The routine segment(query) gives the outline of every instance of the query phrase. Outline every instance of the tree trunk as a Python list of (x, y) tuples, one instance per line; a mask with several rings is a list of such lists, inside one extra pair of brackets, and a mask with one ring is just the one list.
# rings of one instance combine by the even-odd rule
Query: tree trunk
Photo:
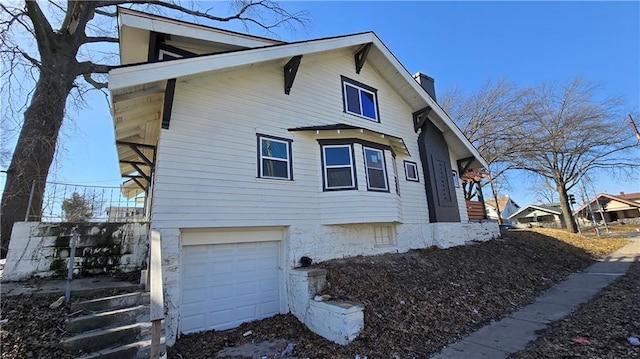
[(45, 185), (50, 166), (53, 160), (59, 131), (63, 121), (66, 102), (67, 97), (72, 87), (75, 75), (68, 75), (72, 67), (64, 59), (60, 59), (60, 66), (52, 66), (62, 71), (55, 73), (44, 70), (41, 74), (35, 88), (31, 102), (24, 115), (24, 121), (20, 134), (7, 174), (4, 191), (2, 196), (0, 222), (0, 257), (5, 259), (13, 226), (14, 222), (23, 221), (27, 212), (32, 184), (35, 180), (35, 189), (31, 203), (31, 209), (29, 215), (29, 220), (40, 220), (41, 209)]
[(496, 205), (496, 210), (498, 218), (497, 220), (498, 224), (503, 224), (502, 215), (501, 211), (499, 207), (497, 191), (494, 183), (493, 178), (490, 178), (490, 185), (492, 193), (492, 195)]
[(574, 219), (572, 211), (570, 209), (566, 187), (564, 183), (557, 183), (557, 191), (559, 195), (563, 218), (565, 223), (566, 228), (573, 233), (577, 233), (578, 231), (577, 225)]

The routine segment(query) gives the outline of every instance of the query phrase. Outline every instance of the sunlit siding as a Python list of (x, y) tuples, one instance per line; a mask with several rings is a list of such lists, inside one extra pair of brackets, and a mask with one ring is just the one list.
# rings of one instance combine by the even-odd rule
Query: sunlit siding
[[(423, 173), (418, 165), (420, 182), (407, 182), (403, 165), (404, 159), (420, 163), (416, 134), (413, 130), (411, 109), (367, 63), (359, 74), (355, 73), (352, 52), (343, 51), (303, 57), (290, 95), (285, 95), (283, 89), (283, 61), (257, 65), (247, 68), (206, 75), (177, 83), (170, 128), (162, 131), (158, 148), (153, 208), (154, 227), (221, 227), (291, 225), (307, 223), (335, 224), (389, 222), (412, 223), (427, 223), (428, 219)], [(362, 149), (356, 143), (355, 158), (358, 190), (323, 192), (320, 146), (317, 140), (325, 137), (310, 132), (289, 132), (289, 128), (345, 123), (403, 138), (411, 155), (398, 154), (396, 159), (400, 189), (400, 197), (395, 192), (391, 152), (384, 151), (390, 192), (384, 193), (367, 191)], [(291, 139), (293, 154), (293, 181), (257, 179), (257, 133)], [(380, 123), (344, 113), (342, 103), (341, 74), (377, 89)], [(380, 144), (389, 144), (383, 139), (379, 139)]]

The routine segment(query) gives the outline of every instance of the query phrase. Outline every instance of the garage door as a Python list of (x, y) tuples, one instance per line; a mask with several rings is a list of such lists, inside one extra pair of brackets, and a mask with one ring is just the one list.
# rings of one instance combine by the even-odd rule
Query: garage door
[[(234, 328), (242, 323), (272, 316), (280, 313), (280, 273), (279, 269), (280, 241), (260, 241), (217, 244), (193, 245), (183, 245), (182, 270), (181, 332), (188, 333), (214, 329), (219, 330)], [(257, 233), (246, 233), (244, 239), (250, 239)], [(212, 236), (220, 240), (220, 233)]]

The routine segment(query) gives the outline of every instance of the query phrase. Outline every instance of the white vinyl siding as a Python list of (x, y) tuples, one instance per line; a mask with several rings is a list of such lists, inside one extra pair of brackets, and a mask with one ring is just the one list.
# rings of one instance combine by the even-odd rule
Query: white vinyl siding
[[(388, 119), (378, 124), (343, 112), (341, 74), (356, 77), (352, 56), (348, 50), (323, 54), (305, 56), (302, 66), (305, 70), (298, 73), (290, 96), (284, 95), (282, 88), (282, 67), (276, 64), (261, 64), (212, 75), (204, 75), (177, 82), (170, 128), (161, 130), (158, 148), (152, 213), (154, 225), (160, 228), (294, 225), (320, 222), (324, 224), (386, 222), (429, 223), (424, 185), (400, 179), (399, 183), (402, 199), (395, 193), (367, 191), (362, 146), (354, 143), (354, 159), (357, 190), (323, 192), (322, 157), (318, 139), (342, 137), (340, 133), (320, 137), (314, 132), (288, 132), (289, 128), (340, 123), (357, 126), (366, 126), (378, 132), (403, 138), (411, 155), (396, 154), (400, 164), (405, 160), (419, 162), (419, 152), (412, 122), (412, 109), (396, 94), (394, 89), (371, 68), (365, 66), (358, 77), (378, 91), (380, 117)], [(256, 135), (265, 131), (271, 136), (291, 140), (293, 181), (279, 181), (257, 178)], [(389, 145), (388, 139), (371, 135), (368, 141)], [(386, 161), (386, 172), (393, 171), (391, 161)], [(392, 155), (385, 151), (385, 159)]]

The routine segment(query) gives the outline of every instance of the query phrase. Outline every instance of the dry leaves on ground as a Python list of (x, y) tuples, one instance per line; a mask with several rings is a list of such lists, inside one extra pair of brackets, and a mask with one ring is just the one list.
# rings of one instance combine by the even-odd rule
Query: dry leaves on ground
[[(365, 308), (365, 328), (354, 342), (347, 346), (340, 346), (327, 341), (308, 330), (291, 315), (284, 315), (243, 325), (236, 329), (222, 332), (213, 331), (183, 336), (169, 351), (169, 358), (210, 358), (218, 351), (226, 346), (281, 338), (296, 344), (296, 356), (306, 358), (352, 358), (357, 354), (371, 358), (424, 358), (489, 322), (516, 310), (520, 307), (533, 301), (540, 292), (592, 263), (594, 255), (603, 255), (623, 246), (627, 241), (610, 239), (588, 239), (561, 231), (543, 229), (534, 231), (513, 231), (505, 233), (505, 238), (477, 244), (446, 249), (434, 249), (417, 250), (406, 253), (332, 260), (318, 265), (328, 270), (328, 280), (331, 285), (325, 292), (338, 299), (345, 299), (363, 303)], [(251, 329), (252, 335), (242, 336)]]
[[(626, 276), (622, 277), (606, 288), (593, 300), (585, 304), (568, 317), (554, 324), (536, 341), (532, 343), (523, 351), (515, 354), (510, 358), (517, 359), (562, 358), (640, 358), (640, 346), (634, 346), (628, 341), (629, 337), (640, 338), (640, 262), (636, 262), (629, 270)], [(584, 338), (584, 344), (576, 343), (575, 338)]]

